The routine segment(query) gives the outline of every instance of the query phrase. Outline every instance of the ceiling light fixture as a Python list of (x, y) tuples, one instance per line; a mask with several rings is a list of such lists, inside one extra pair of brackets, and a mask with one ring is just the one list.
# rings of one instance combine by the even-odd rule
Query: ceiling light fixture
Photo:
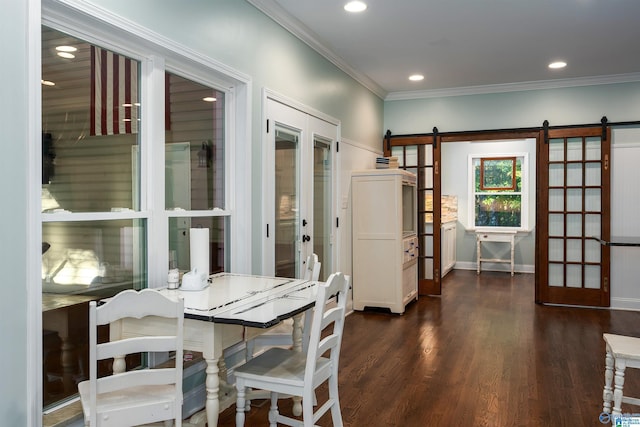
[(76, 47), (63, 45), (62, 46), (58, 46), (54, 49), (59, 52), (76, 52), (78, 49)]
[(360, 1), (351, 1), (344, 5), (344, 10), (353, 13), (362, 12), (367, 9), (367, 5), (364, 2)]
[(414, 81), (422, 81), (424, 78), (424, 76), (420, 74), (416, 74), (409, 76), (409, 80)]
[(45, 86), (55, 86), (55, 83), (51, 81), (45, 80), (41, 80), (41, 84)]
[(202, 100), (206, 102), (215, 102), (217, 99), (214, 97), (204, 97)]
[(548, 67), (552, 69), (559, 69), (563, 68), (567, 66), (567, 63), (562, 61), (557, 61), (549, 64)]
[(63, 58), (70, 59), (76, 58), (75, 57), (75, 55), (71, 54), (73, 53), (65, 52), (58, 52), (57, 55)]

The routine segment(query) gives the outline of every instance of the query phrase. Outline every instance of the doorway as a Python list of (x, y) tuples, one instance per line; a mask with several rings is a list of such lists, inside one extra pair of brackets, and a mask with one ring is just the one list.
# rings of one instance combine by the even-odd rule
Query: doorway
[(334, 256), (335, 225), (333, 220), (336, 216), (335, 197), (336, 189), (335, 147), (338, 136), (338, 125), (277, 100), (267, 97), (266, 106), (267, 127), (266, 131), (265, 172), (263, 199), (265, 223), (263, 269), (264, 274), (285, 277), (301, 277), (307, 257), (313, 253), (317, 255), (322, 266), (319, 280), (325, 280), (333, 270)]

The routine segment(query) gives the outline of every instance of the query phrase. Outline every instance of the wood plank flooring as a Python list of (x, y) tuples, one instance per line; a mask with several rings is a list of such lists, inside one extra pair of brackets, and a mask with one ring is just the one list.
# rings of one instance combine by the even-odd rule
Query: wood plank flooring
[[(534, 276), (530, 274), (480, 273), (458, 270), (451, 273), (443, 280), (443, 297), (423, 297), (411, 304), (403, 316), (379, 312), (355, 312), (347, 317), (340, 366), (340, 396), (344, 425), (353, 427), (492, 426), (541, 426), (600, 426), (598, 419), (602, 406), (602, 390), (604, 378), (604, 353), (603, 332), (640, 336), (640, 312), (536, 305), (534, 301)], [(257, 401), (247, 417), (246, 426), (267, 426), (267, 401)], [(624, 389), (640, 397), (640, 376), (638, 370), (628, 369)], [(221, 413), (219, 426), (234, 427), (235, 406)], [(292, 404), (283, 401), (280, 412), (290, 413)], [(640, 412), (640, 408), (623, 405), (623, 412)], [(330, 416), (324, 416), (318, 425), (331, 426)]]

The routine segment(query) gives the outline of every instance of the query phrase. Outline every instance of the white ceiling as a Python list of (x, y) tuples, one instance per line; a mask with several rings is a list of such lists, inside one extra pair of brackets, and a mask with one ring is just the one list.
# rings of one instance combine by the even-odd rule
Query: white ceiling
[[(452, 94), (497, 92), (509, 90), (631, 81), (640, 81), (640, 0), (366, 0), (368, 10), (359, 14), (348, 14), (342, 9), (347, 0), (247, 0), (280, 23), (380, 96), (389, 99), (402, 99)], [(557, 59), (569, 63), (565, 69), (551, 70), (546, 66)], [(423, 82), (409, 82), (408, 76), (414, 73), (424, 74)]]

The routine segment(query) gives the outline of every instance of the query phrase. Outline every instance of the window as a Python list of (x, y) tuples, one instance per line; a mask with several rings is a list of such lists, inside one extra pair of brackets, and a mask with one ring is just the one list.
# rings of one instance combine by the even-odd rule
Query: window
[(473, 216), (471, 223), (476, 228), (490, 227), (514, 229), (525, 229), (527, 225), (527, 208), (528, 203), (526, 195), (527, 181), (527, 167), (528, 155), (524, 153), (511, 155), (470, 155), (470, 199), (473, 203), (473, 210), (470, 210)]
[[(113, 295), (122, 290), (165, 286), (168, 268), (190, 269), (189, 228), (200, 227), (209, 228), (209, 264), (211, 272), (228, 270), (231, 212), (228, 172), (229, 154), (226, 128), (229, 92), (217, 88), (233, 85), (210, 80), (211, 70), (188, 61), (182, 67), (179, 58), (144, 60), (103, 48), (47, 26), (42, 26), (42, 181), (43, 407), (53, 407), (77, 393), (76, 384), (87, 377), (88, 302)], [(155, 97), (150, 105), (150, 94), (164, 93), (164, 103)]]

